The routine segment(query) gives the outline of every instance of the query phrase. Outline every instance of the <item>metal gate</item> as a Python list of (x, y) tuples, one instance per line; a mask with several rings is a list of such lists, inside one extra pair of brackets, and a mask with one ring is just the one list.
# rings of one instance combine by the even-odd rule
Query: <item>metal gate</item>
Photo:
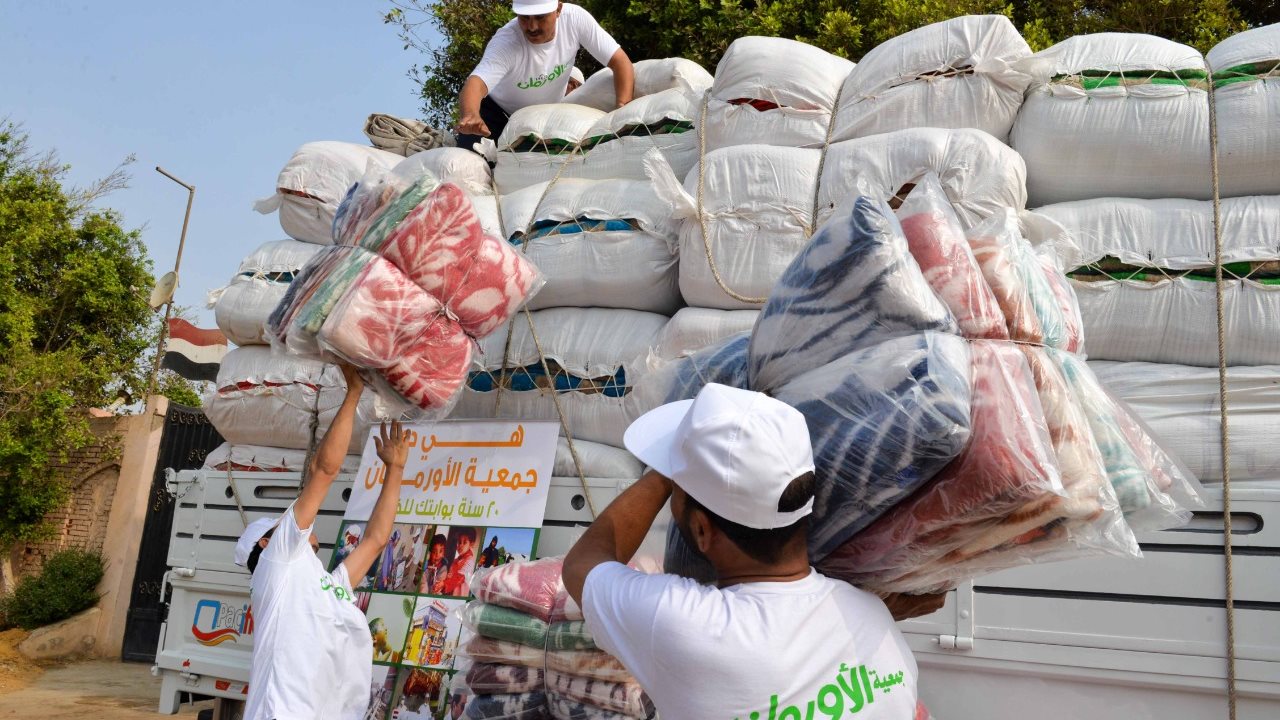
[(126, 625), (122, 656), (125, 661), (154, 662), (161, 626), (166, 615), (165, 604), (162, 599), (162, 589), (175, 503), (166, 490), (165, 470), (171, 468), (176, 471), (201, 468), (207, 454), (224, 441), (200, 408), (189, 407), (170, 402), (166, 415), (142, 533)]

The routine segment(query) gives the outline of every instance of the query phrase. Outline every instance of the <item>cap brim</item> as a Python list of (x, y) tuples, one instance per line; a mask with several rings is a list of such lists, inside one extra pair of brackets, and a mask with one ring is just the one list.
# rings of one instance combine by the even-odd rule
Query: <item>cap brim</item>
[(530, 16), (541, 15), (553, 12), (557, 10), (559, 6), (559, 1), (547, 2), (517, 6), (513, 5), (513, 12), (518, 15), (523, 15)]
[(672, 459), (679, 429), (694, 400), (690, 399), (666, 404), (647, 412), (631, 424), (623, 435), (624, 446), (636, 457), (659, 473), (670, 478), (672, 473)]

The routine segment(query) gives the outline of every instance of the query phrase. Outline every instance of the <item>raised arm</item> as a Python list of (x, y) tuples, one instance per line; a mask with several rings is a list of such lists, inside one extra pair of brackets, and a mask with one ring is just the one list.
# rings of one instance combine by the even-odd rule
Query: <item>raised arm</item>
[(376, 557), (381, 553), (388, 541), (396, 517), (402, 483), (403, 470), (408, 451), (408, 441), (399, 421), (392, 421), (390, 428), (384, 423), (380, 426), (379, 436), (374, 439), (378, 456), (386, 466), (386, 470), (379, 496), (363, 534), (357, 546), (343, 562), (352, 584), (356, 585), (368, 571)]
[(618, 108), (622, 107), (632, 101), (634, 93), (634, 69), (631, 61), (623, 49), (619, 48), (610, 59), (608, 66), (613, 72), (614, 89)]
[(356, 412), (364, 385), (355, 368), (344, 364), (341, 368), (346, 384), (347, 392), (342, 405), (323, 438), (308, 468), (306, 484), (294, 506), (295, 521), (300, 529), (310, 528), (335, 478), (340, 471), (349, 447)]
[(598, 565), (611, 561), (628, 562), (639, 548), (657, 515), (671, 494), (672, 484), (668, 479), (651, 470), (613, 501), (592, 523), (566, 556), (563, 565), (563, 581), (570, 596), (581, 605), (583, 589), (587, 575)]
[(491, 134), (489, 129), (481, 117), (480, 112), (481, 101), (488, 95), (489, 90), (485, 81), (476, 75), (471, 75), (466, 80), (459, 97), (459, 118), (458, 131), (465, 134), (476, 135), (487, 137)]

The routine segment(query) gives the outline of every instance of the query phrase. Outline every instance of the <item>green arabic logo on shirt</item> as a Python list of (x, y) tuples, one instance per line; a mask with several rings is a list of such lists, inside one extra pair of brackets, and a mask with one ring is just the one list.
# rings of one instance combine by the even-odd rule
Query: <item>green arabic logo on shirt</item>
[(354, 598), (350, 592), (345, 588), (333, 583), (330, 576), (326, 574), (321, 576), (320, 581), (320, 586), (323, 591), (332, 592), (338, 600), (346, 602), (353, 602)]
[(541, 87), (555, 80), (563, 74), (566, 67), (563, 63), (555, 67), (550, 73), (530, 78), (528, 80), (517, 83), (517, 87), (521, 89), (532, 89)]
[(780, 708), (778, 694), (771, 695), (768, 711), (754, 711), (749, 714), (749, 720), (813, 720), (815, 709), (823, 716), (834, 719), (857, 713), (874, 702), (874, 691), (878, 690), (886, 694), (890, 693), (893, 687), (904, 682), (904, 675), (902, 671), (882, 677), (875, 671), (869, 671), (864, 664), (852, 668), (842, 662), (836, 680), (821, 687), (816, 698), (805, 703), (803, 713), (800, 707), (790, 705)]

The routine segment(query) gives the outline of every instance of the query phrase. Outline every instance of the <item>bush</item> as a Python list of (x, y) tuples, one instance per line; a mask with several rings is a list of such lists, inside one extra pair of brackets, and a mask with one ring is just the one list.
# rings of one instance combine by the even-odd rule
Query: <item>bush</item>
[(23, 578), (17, 585), (12, 594), (0, 599), (0, 626), (15, 626), (30, 630), (60, 621), (95, 605), (99, 599), (95, 589), (103, 575), (104, 567), (100, 554), (75, 549), (57, 552), (47, 560), (40, 574)]

